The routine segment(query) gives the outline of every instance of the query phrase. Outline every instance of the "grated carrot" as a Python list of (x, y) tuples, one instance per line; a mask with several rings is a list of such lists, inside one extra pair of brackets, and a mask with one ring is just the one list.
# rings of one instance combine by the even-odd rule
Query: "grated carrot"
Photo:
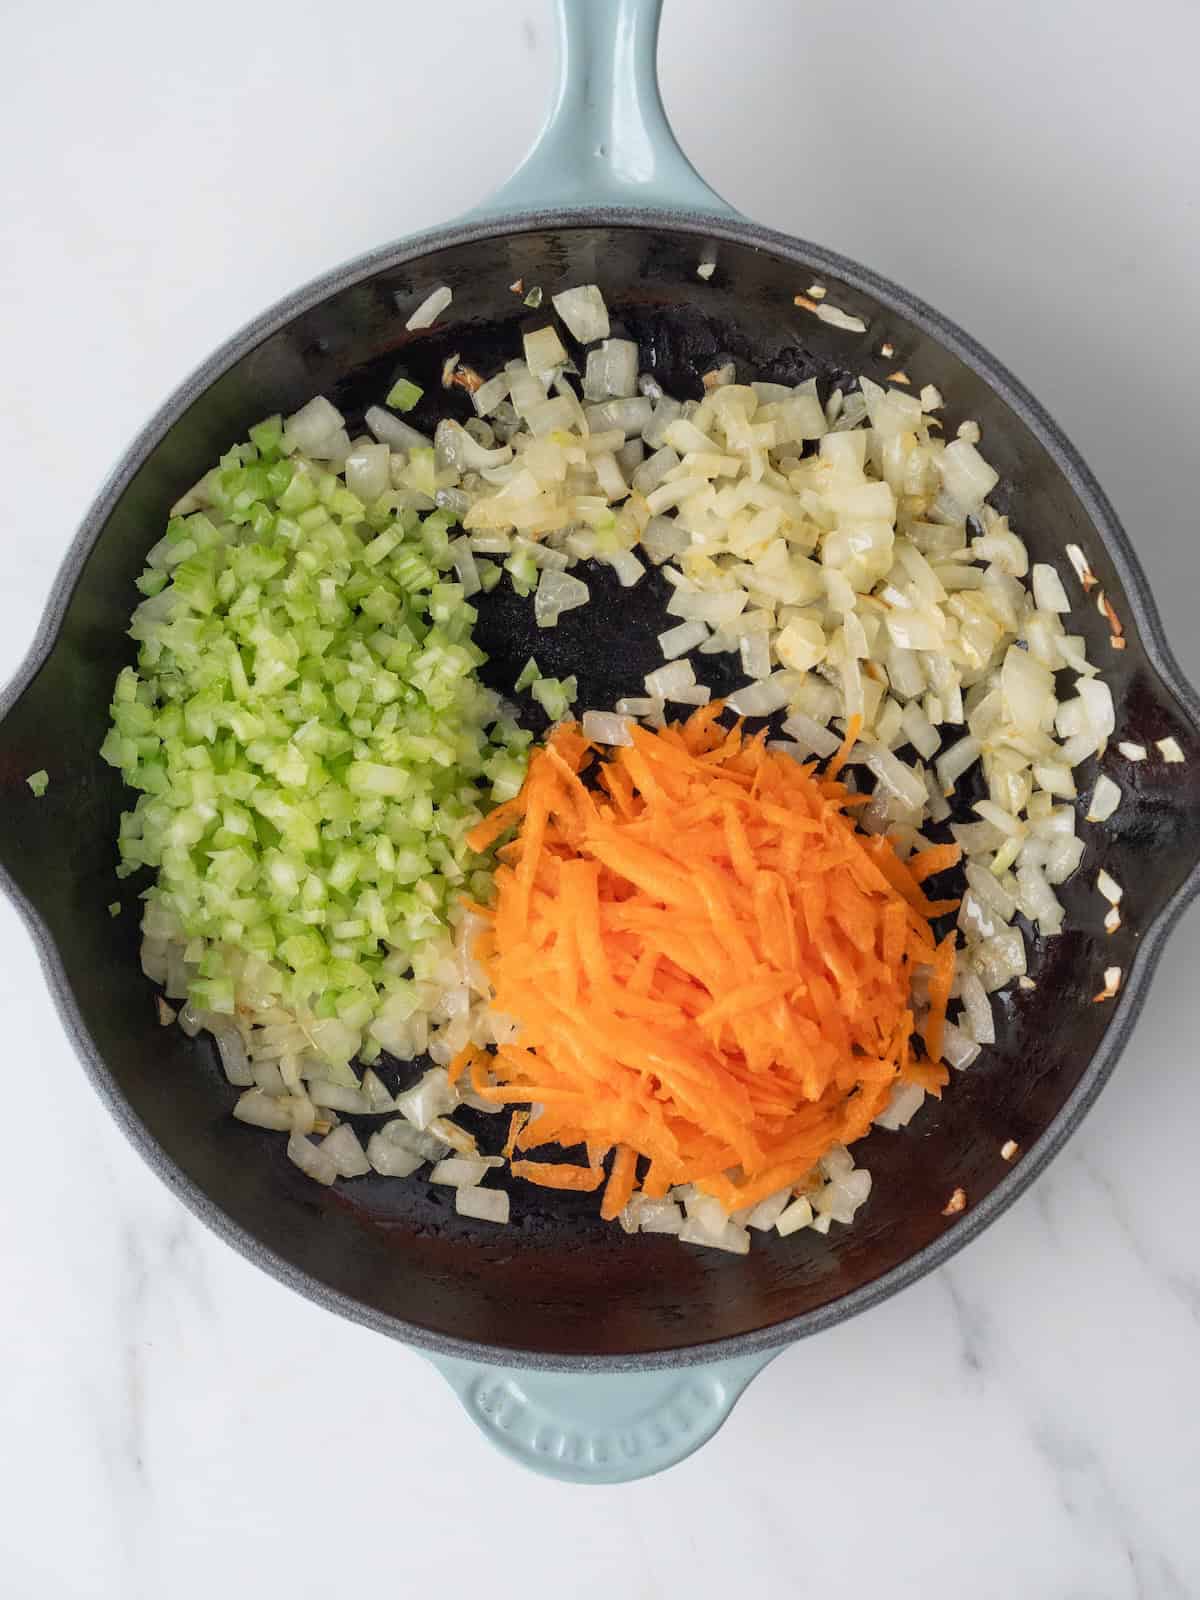
[(523, 1130), (530, 1119), (530, 1113), (527, 1109), (519, 1108), (512, 1112), (507, 1136), (503, 1151), (505, 1158), (511, 1160)]
[(613, 1159), (601, 1207), (601, 1217), (607, 1221), (614, 1220), (624, 1208), (633, 1194), (636, 1181), (637, 1152), (631, 1146), (622, 1144), (618, 1147)]
[(563, 1163), (549, 1163), (526, 1161), (511, 1161), (510, 1168), (512, 1174), (544, 1187), (565, 1190), (590, 1191), (599, 1188), (605, 1176), (602, 1168), (571, 1165)]
[[(571, 725), (561, 725), (532, 757), (523, 791), (479, 824), (470, 838), (490, 843), (513, 827), (495, 876), (496, 902), (475, 950), (491, 982), (495, 1007), (518, 1023), (518, 1039), (490, 1055), (467, 1050), (452, 1063), (456, 1077), (467, 1068), (474, 1091), (496, 1104), (533, 1103), (535, 1115), (514, 1111), (506, 1148), (587, 1144), (590, 1166), (514, 1159), (511, 1172), (543, 1187), (592, 1191), (606, 1184), (600, 1213), (613, 1220), (636, 1191), (639, 1158), (649, 1163), (641, 1187), (649, 1197), (690, 1182), (733, 1211), (804, 1178), (830, 1146), (864, 1137), (898, 1081), (918, 1082), (936, 1094), (949, 1078), (939, 1056), (954, 965), (954, 937), (936, 942), (930, 921), (957, 902), (927, 900), (920, 884), (958, 861), (956, 846), (932, 846), (903, 862), (888, 839), (857, 832), (851, 814), (860, 799), (836, 778), (862, 728), (854, 717), (824, 774), (719, 724), (719, 703), (657, 733), (634, 727), (631, 745), (599, 752)], [(929, 1009), (922, 1026), (924, 1054), (915, 1051), (911, 983), (918, 968), (928, 971)]]
[(957, 865), (961, 859), (961, 847), (956, 844), (943, 844), (928, 847), (912, 856), (908, 863), (910, 873), (915, 883), (922, 883), (927, 878)]

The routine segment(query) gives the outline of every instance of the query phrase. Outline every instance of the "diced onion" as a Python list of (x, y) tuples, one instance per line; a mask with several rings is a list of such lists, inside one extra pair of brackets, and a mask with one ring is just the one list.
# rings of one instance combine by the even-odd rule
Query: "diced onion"
[(978, 976), (968, 969), (962, 973), (960, 995), (964, 1007), (968, 1030), (972, 1038), (980, 1045), (995, 1043), (994, 1019), (990, 1001)]
[(415, 1086), (397, 1097), (396, 1108), (406, 1120), (419, 1130), (425, 1131), (439, 1117), (454, 1109), (459, 1100), (444, 1069), (434, 1067), (426, 1072)]
[(366, 425), (379, 441), (398, 451), (432, 448), (433, 441), (400, 418), (378, 406), (371, 406), (365, 414)]
[(1102, 822), (1111, 817), (1118, 807), (1122, 798), (1120, 787), (1105, 774), (1101, 774), (1097, 779), (1088, 810), (1087, 818), (1088, 822)]
[(487, 1159), (457, 1156), (442, 1159), (430, 1170), (429, 1181), (435, 1184), (457, 1187), (473, 1187), (478, 1185), (489, 1169), (490, 1163)]
[(679, 1236), (684, 1222), (684, 1217), (680, 1207), (670, 1200), (653, 1200), (638, 1196), (636, 1214), (639, 1230), (645, 1233), (655, 1233)]
[(563, 612), (587, 604), (590, 598), (590, 591), (585, 583), (565, 573), (543, 568), (534, 599), (534, 617), (539, 628), (555, 626), (559, 617)]
[(493, 414), (509, 394), (511, 380), (508, 373), (503, 372), (484, 382), (472, 395), (472, 402), (478, 416), (485, 417)]
[(821, 303), (816, 306), (816, 315), (821, 321), (844, 331), (862, 333), (867, 330), (865, 320), (826, 303)]
[(1057, 570), (1049, 564), (1035, 563), (1031, 570), (1031, 580), (1035, 605), (1038, 610), (1055, 613), (1068, 613), (1071, 609), (1071, 604)]
[(788, 703), (794, 687), (793, 675), (787, 671), (775, 672), (770, 678), (744, 686), (727, 697), (726, 705), (738, 716), (761, 717), (768, 716)]
[(811, 1202), (802, 1195), (786, 1206), (775, 1222), (776, 1231), (782, 1237), (788, 1237), (793, 1233), (807, 1227), (812, 1223), (814, 1214)]
[(361, 1084), (362, 1090), (367, 1101), (370, 1112), (375, 1114), (390, 1113), (395, 1110), (395, 1100), (373, 1069), (368, 1067), (364, 1072)]
[(638, 349), (636, 344), (629, 341), (609, 338), (588, 354), (583, 385), (585, 399), (597, 401), (612, 397), (623, 398), (636, 396), (638, 373)]
[(925, 1098), (925, 1090), (916, 1084), (897, 1084), (893, 1087), (887, 1107), (876, 1116), (874, 1125), (889, 1131), (896, 1131), (907, 1124), (922, 1106)]
[(506, 1191), (471, 1187), (458, 1187), (455, 1194), (455, 1208), (458, 1215), (503, 1225), (510, 1221), (510, 1205), (509, 1196)]
[(232, 1085), (245, 1088), (255, 1083), (243, 1040), (235, 1028), (217, 1026), (212, 1029), (224, 1073), (228, 1082)]
[(981, 1053), (981, 1046), (951, 1022), (945, 1022), (943, 1032), (943, 1043), (942, 1052), (943, 1060), (953, 1069), (961, 1071), (971, 1066)]
[(279, 1131), (289, 1131), (293, 1125), (293, 1119), (287, 1104), (276, 1097), (268, 1095), (258, 1088), (250, 1088), (241, 1095), (232, 1112), (235, 1118), (252, 1126)]
[(944, 793), (952, 793), (958, 780), (978, 758), (982, 749), (980, 742), (972, 737), (968, 736), (959, 740), (942, 754), (936, 762), (936, 772)]
[(340, 1084), (316, 1080), (309, 1083), (309, 1095), (315, 1105), (329, 1108), (349, 1114), (367, 1114), (370, 1110), (370, 1105), (361, 1089), (350, 1087)]
[(628, 588), (636, 585), (645, 574), (645, 568), (632, 551), (622, 550), (607, 558), (622, 587)]
[(338, 1166), (333, 1156), (321, 1146), (313, 1145), (305, 1135), (294, 1131), (289, 1138), (287, 1145), (287, 1157), (308, 1176), (323, 1185), (332, 1185), (338, 1174)]
[(348, 1178), (364, 1175), (373, 1170), (351, 1125), (344, 1123), (333, 1129), (322, 1141), (318, 1149), (332, 1160), (338, 1176)]
[(1019, 930), (1014, 928), (1005, 928), (974, 947), (971, 958), (987, 992), (992, 993), (1026, 972), (1026, 956), (1023, 938)]
[(759, 1231), (769, 1231), (774, 1227), (792, 1200), (792, 1192), (790, 1188), (785, 1188), (757, 1203), (751, 1211), (746, 1220), (746, 1226)]
[(567, 361), (567, 353), (553, 327), (548, 326), (528, 333), (524, 336), (524, 349), (526, 364), (531, 372), (539, 376), (548, 375)]
[(584, 713), (582, 720), (582, 729), (584, 737), (596, 743), (611, 746), (632, 746), (633, 741), (628, 717), (611, 713), (589, 711)]
[(919, 814), (923, 809), (927, 800), (927, 792), (923, 781), (904, 763), (899, 760), (892, 752), (877, 744), (866, 744), (864, 748), (866, 764), (884, 786), (906, 805)]
[(938, 459), (938, 464), (946, 490), (967, 512), (978, 508), (999, 482), (999, 474), (983, 458), (973, 443), (961, 438), (950, 443)]
[(347, 456), (344, 467), (347, 488), (367, 505), (375, 501), (390, 488), (390, 451), (386, 442), (362, 443), (355, 446)]
[(661, 698), (647, 697), (628, 697), (617, 700), (615, 708), (617, 714), (624, 717), (651, 717), (661, 713), (664, 704)]
[(782, 731), (813, 755), (826, 759), (835, 753), (841, 742), (836, 736), (812, 718), (800, 712), (792, 712), (782, 725)]
[(644, 681), (647, 695), (657, 700), (672, 700), (676, 698), (679, 691), (692, 687), (696, 682), (694, 668), (689, 660), (678, 660), (647, 674)]
[(1064, 910), (1040, 867), (1031, 863), (1018, 866), (1016, 875), (1018, 887), (1018, 908), (1024, 916), (1038, 924), (1039, 931), (1044, 937), (1056, 934), (1061, 930), (1064, 918)]
[(419, 1169), (425, 1162), (421, 1155), (390, 1139), (381, 1131), (371, 1135), (366, 1148), (366, 1156), (372, 1168), (382, 1176), (407, 1177)]
[(682, 1227), (678, 1236), (683, 1243), (699, 1245), (738, 1254), (747, 1254), (750, 1247), (750, 1235), (744, 1227), (740, 1227), (728, 1220), (719, 1232), (711, 1232), (699, 1223), (689, 1219)]
[(449, 305), (452, 299), (452, 290), (443, 284), (431, 292), (418, 306), (407, 319), (405, 326), (408, 331), (414, 331), (432, 326), (439, 316)]
[(1113, 905), (1117, 905), (1123, 897), (1123, 890), (1117, 882), (1103, 867), (1097, 874), (1096, 885), (1098, 891)]
[(610, 328), (608, 311), (600, 289), (594, 284), (575, 286), (552, 296), (552, 303), (573, 337), (579, 342), (585, 344), (608, 338)]
[(708, 628), (701, 622), (684, 622), (659, 634), (658, 640), (662, 654), (668, 660), (684, 655), (694, 649), (708, 638)]
[(317, 396), (286, 420), (284, 436), (285, 446), (309, 455), (319, 455), (330, 438), (340, 433), (344, 426), (344, 416), (323, 396)]

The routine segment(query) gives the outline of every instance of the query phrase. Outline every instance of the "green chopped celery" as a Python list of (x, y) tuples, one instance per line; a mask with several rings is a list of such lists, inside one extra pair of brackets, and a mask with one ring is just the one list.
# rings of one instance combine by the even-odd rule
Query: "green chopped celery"
[(27, 776), (26, 781), (34, 796), (40, 798), (45, 794), (49, 783), (49, 777), (46, 769), (40, 769)]
[(193, 1004), (199, 1008), (228, 1015), (235, 1014), (234, 982), (230, 976), (196, 979), (192, 984), (189, 991)]
[(524, 598), (530, 595), (536, 587), (539, 580), (540, 570), (532, 555), (526, 552), (518, 551), (509, 556), (503, 566), (509, 573), (512, 586), (516, 593)]
[(415, 447), (409, 451), (408, 464), (406, 470), (407, 480), (412, 488), (433, 498), (437, 489), (435, 456), (434, 449), (427, 447)]
[(387, 406), (402, 413), (406, 413), (412, 410), (420, 400), (424, 392), (421, 387), (402, 377), (393, 386), (386, 398)]
[[(139, 658), (117, 678), (102, 755), (140, 794), (119, 825), (119, 877), (151, 869), (144, 925), (186, 943), (194, 1005), (225, 1014), (258, 995), (321, 1021), (313, 1045), (331, 1067), (403, 1042), (392, 1003), (409, 979), (442, 981), (461, 895), (490, 896), (490, 873), (465, 838), (483, 812), (520, 790), (531, 736), (500, 716), (497, 699), (477, 678), (484, 656), (471, 638), (476, 615), (451, 571), (448, 514), (398, 511), (386, 495), (367, 513), (338, 474), (298, 456), (280, 460), (283, 421), (269, 417), (205, 479), (211, 507), (176, 520), (150, 554), (131, 628)], [(437, 474), (432, 451), (411, 451), (408, 486), (433, 496)], [(43, 771), (28, 780), (38, 795), (49, 780)]]
[(281, 449), (283, 433), (283, 418), (277, 414), (266, 419), (250, 429), (250, 438), (262, 457), (278, 456)]
[(502, 578), (502, 568), (492, 561), (476, 557), (476, 568), (483, 593), (489, 593), (495, 588)]
[(520, 693), (541, 678), (541, 671), (532, 655), (526, 662), (514, 684), (514, 692)]
[(577, 679), (572, 676), (562, 680), (551, 678), (540, 678), (532, 684), (530, 691), (532, 697), (542, 708), (551, 722), (561, 721), (577, 697)]
[(538, 309), (542, 305), (543, 299), (543, 291), (541, 287), (534, 285), (524, 297), (524, 304), (531, 309)]
[[(288, 516), (294, 516), (303, 513), (316, 506), (318, 498), (317, 488), (311, 471), (303, 470), (301, 466), (296, 466), (290, 473), (290, 480), (278, 499), (278, 508)], [(293, 464), (288, 463), (290, 469)]]
[(507, 755), (498, 755), (488, 763), (487, 774), (492, 783), (492, 798), (498, 804), (517, 796), (524, 780), (525, 762), (518, 757)]
[(120, 913), (122, 908), (120, 901), (115, 901), (108, 904), (107, 908), (110, 918), (116, 918)]

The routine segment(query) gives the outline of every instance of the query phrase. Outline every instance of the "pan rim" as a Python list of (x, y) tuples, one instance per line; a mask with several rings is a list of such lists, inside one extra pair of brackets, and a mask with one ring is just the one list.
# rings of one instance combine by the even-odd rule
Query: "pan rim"
[[(426, 231), (356, 257), (279, 301), (241, 328), (181, 383), (138, 433), (98, 492), (56, 574), (30, 651), (0, 696), (0, 724), (36, 677), (58, 641), (65, 612), (82, 571), (120, 497), (146, 458), (200, 395), (259, 344), (334, 294), (439, 249), (504, 236), (595, 227), (666, 232), (749, 246), (835, 277), (918, 325), (978, 375), (1039, 440), (1079, 500), (1117, 568), (1151, 666), (1186, 718), (1200, 730), (1200, 702), (1169, 647), (1145, 574), (1116, 513), (1078, 451), (1032, 394), (976, 340), (918, 297), (860, 264), (823, 247), (749, 222), (697, 213), (617, 208), (576, 208), (490, 218)], [(1108, 1030), (1072, 1093), (1036, 1141), (986, 1198), (924, 1248), (875, 1280), (824, 1306), (765, 1327), (701, 1344), (633, 1354), (562, 1354), (480, 1343), (432, 1331), (375, 1309), (296, 1268), (226, 1213), (163, 1149), (126, 1099), (83, 1023), (53, 938), (32, 903), (0, 866), (0, 885), (29, 928), (56, 1007), (94, 1088), (138, 1153), (194, 1215), (244, 1256), (281, 1282), (331, 1311), (432, 1354), (505, 1366), (575, 1373), (667, 1370), (779, 1349), (869, 1309), (942, 1265), (1007, 1210), (1060, 1151), (1108, 1081), (1139, 1015), (1167, 935), (1200, 887), (1197, 861), (1144, 931)]]

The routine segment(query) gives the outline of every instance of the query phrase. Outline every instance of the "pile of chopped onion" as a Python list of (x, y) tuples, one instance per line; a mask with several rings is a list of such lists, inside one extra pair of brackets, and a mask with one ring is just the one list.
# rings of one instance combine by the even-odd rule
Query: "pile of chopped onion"
[[(964, 943), (957, 993), (963, 1007), (947, 1043), (954, 1064), (965, 1068), (994, 1036), (987, 995), (1026, 973), (1026, 951), (1017, 913), (1048, 937), (1062, 930), (1064, 910), (1055, 891), (1079, 866), (1085, 846), (1076, 829), (1074, 768), (1103, 753), (1116, 725), (1112, 695), (1068, 621), (1073, 606), (1062, 574), (1052, 563), (1030, 563), (1024, 542), (988, 501), (999, 476), (980, 451), (976, 424), (945, 443), (933, 414), (944, 402), (934, 386), (915, 394), (861, 379), (857, 390), (820, 397), (815, 379), (793, 386), (738, 380), (732, 362), (708, 374), (704, 399), (678, 402), (637, 369), (637, 346), (609, 334), (607, 310), (593, 285), (553, 297), (571, 334), (601, 341), (587, 354), (580, 396), (566, 366), (516, 360), (474, 397), (507, 455), (454, 484), (469, 499), (462, 519), (473, 550), (504, 559), (515, 585), (538, 583), (538, 623), (553, 627), (566, 604), (584, 603), (586, 585), (561, 570), (587, 558), (608, 562), (631, 584), (653, 563), (674, 589), (660, 640), (665, 664), (609, 712), (588, 713), (593, 737), (622, 743), (628, 716), (661, 726), (668, 706), (705, 704), (704, 661), (709, 654), (734, 653), (746, 678), (727, 703), (741, 716), (782, 720), (782, 746), (799, 760), (830, 756), (854, 715), (863, 729), (849, 760), (873, 792), (862, 825), (898, 837), (905, 855), (929, 842), (923, 829), (947, 823), (954, 792), (982, 775), (985, 796), (973, 804), (974, 819), (950, 827), (969, 864), (959, 923)], [(1095, 785), (1089, 821), (1111, 817), (1120, 790), (1103, 774)], [(1073, 673), (1075, 687), (1059, 701), (1055, 674)], [(896, 1114), (916, 1110), (906, 1089)]]
[(673, 1234), (683, 1242), (742, 1255), (749, 1252), (752, 1231), (775, 1231), (784, 1238), (805, 1228), (826, 1235), (834, 1222), (849, 1225), (869, 1196), (872, 1185), (870, 1172), (857, 1166), (847, 1147), (837, 1143), (827, 1151), (804, 1184), (782, 1189), (753, 1206), (728, 1214), (717, 1200), (690, 1185), (674, 1188), (666, 1199), (653, 1199), (639, 1192), (630, 1200), (618, 1219), (625, 1233)]

